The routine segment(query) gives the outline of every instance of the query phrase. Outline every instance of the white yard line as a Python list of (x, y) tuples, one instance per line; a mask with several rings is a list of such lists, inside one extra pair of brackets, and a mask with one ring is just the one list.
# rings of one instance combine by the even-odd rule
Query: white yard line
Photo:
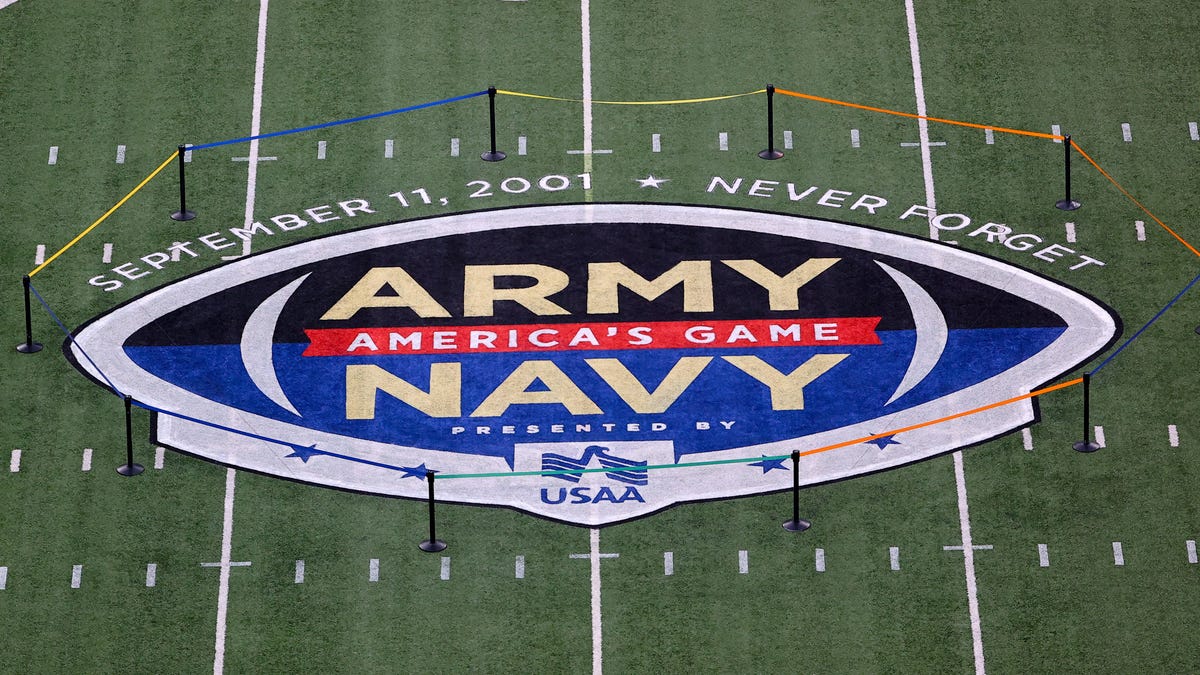
[(1179, 438), (1176, 425), (1168, 425), (1168, 440), (1170, 447), (1176, 448), (1179, 447)]
[(305, 577), (305, 562), (302, 558), (295, 561), (294, 584), (300, 584), (304, 583)]
[(81, 587), (83, 566), (81, 563), (73, 566), (72, 570), (71, 587), (73, 589), (78, 589)]
[(889, 555), (890, 569), (893, 571), (898, 571), (901, 569), (900, 562), (900, 552), (899, 547), (892, 546), (894, 547), (889, 547)]
[(21, 449), (13, 449), (10, 456), (10, 473), (16, 473), (20, 471), (21, 457), (22, 453)]
[(600, 530), (593, 527), (590, 531), (590, 569), (592, 640), (593, 657), (592, 662), (594, 675), (599, 675), (603, 672), (602, 665), (602, 623), (601, 600), (600, 553)]
[(1115, 566), (1124, 566), (1125, 562), (1123, 552), (1123, 547), (1121, 542), (1112, 542), (1112, 547)]
[(962, 455), (961, 451), (956, 451), (953, 456), (962, 542), (968, 599), (968, 603), (976, 674), (981, 675), (985, 673), (984, 656), (974, 563), (974, 550), (971, 533), (968, 503)]
[[(268, 6), (269, 0), (260, 0), (257, 38), (250, 136), (260, 135), (263, 82), (264, 75)], [(244, 218), (244, 227), (248, 229), (252, 226), (256, 192), (257, 170), (259, 159), (259, 140), (251, 140), (250, 145), (248, 163), (247, 190)], [(251, 237), (243, 239), (242, 255), (248, 255), (251, 251)]]
[(664, 576), (672, 576), (674, 573), (674, 567), (673, 552), (667, 550), (664, 554), (663, 560), (664, 562)]
[[(913, 75), (914, 88), (917, 105), (918, 123), (921, 157), (927, 207), (932, 215), (936, 213), (936, 205), (930, 148), (928, 122), (925, 118), (927, 112), (920, 57), (919, 45), (913, 0), (905, 0), (905, 7)], [(938, 232), (932, 221), (933, 217), (931, 214), (929, 228), (929, 238), (938, 240)]]
[(157, 563), (149, 563), (146, 569), (145, 586), (148, 588), (152, 588), (156, 586), (157, 576)]
[(440, 566), (440, 580), (446, 581), (450, 579), (451, 565), (451, 557), (441, 557)]
[(225, 649), (229, 585), (229, 577), (231, 568), (232, 538), (235, 481), (236, 471), (230, 467), (226, 473), (221, 552), (218, 601), (217, 610), (213, 670), (214, 675), (221, 675), (224, 670)]
[(1031, 430), (1027, 427), (1022, 430), (1023, 447), (1027, 451), (1031, 451), (1034, 449), (1034, 445)]
[(748, 550), (739, 550), (738, 555), (738, 564), (739, 574), (748, 574), (749, 570)]
[[(581, 40), (583, 123), (583, 145), (584, 173), (591, 174), (593, 169), (592, 157), (593, 149), (593, 107), (591, 57), (590, 14), (590, 0), (581, 0), (580, 8), (581, 12)], [(584, 192), (585, 202), (592, 202), (592, 190), (589, 186)]]
[(1050, 566), (1048, 548), (1047, 544), (1038, 544), (1039, 566), (1045, 568)]
[(516, 556), (514, 570), (516, 579), (525, 579), (525, 560), (524, 556)]
[(815, 568), (817, 572), (826, 572), (825, 550), (821, 548), (817, 548), (815, 551), (814, 560)]
[(83, 453), (81, 467), (81, 471), (85, 472), (90, 471), (92, 467), (93, 449), (91, 448), (84, 448)]
[[(953, 453), (955, 477), (968, 599), (968, 608), (972, 637), (975, 672), (979, 675), (986, 673), (974, 562), (974, 550), (972, 541), (962, 452)], [(917, 114), (923, 117), (927, 115), (927, 111), (921, 65), (918, 33), (913, 0), (905, 0), (905, 10), (913, 73), (914, 89), (917, 105)], [(927, 206), (932, 214), (936, 214), (936, 205), (927, 120), (919, 118), (919, 135), (921, 146), (922, 166)], [(936, 240), (938, 236), (931, 217), (929, 233), (930, 238)]]

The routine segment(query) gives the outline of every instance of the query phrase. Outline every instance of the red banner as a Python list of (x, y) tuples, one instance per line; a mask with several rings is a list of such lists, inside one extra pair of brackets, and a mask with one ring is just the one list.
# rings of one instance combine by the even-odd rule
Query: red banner
[(579, 323), (500, 325), (496, 326), (376, 327), (357, 329), (309, 329), (305, 330), (310, 343), (303, 356), (329, 356), (580, 351), (707, 348), (754, 348), (810, 346), (875, 345), (881, 343), (875, 331), (881, 317), (768, 320), (679, 321), (635, 323)]

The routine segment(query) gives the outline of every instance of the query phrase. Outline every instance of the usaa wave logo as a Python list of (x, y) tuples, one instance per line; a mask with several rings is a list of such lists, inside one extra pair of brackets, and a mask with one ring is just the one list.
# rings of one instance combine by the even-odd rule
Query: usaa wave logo
[[(426, 470), (466, 479), (437, 481), (439, 500), (507, 506), (578, 525), (599, 525), (639, 517), (681, 502), (756, 494), (788, 487), (791, 476), (782, 462), (760, 459), (840, 443), (942, 417), (1031, 391), (1075, 367), (1110, 344), (1119, 329), (1116, 316), (1104, 305), (1057, 282), (998, 260), (923, 239), (838, 222), (724, 208), (628, 204), (591, 204), (504, 209), (393, 223), (324, 237), (234, 261), (143, 295), (81, 327), (67, 353), (83, 372), (165, 412), (153, 420), (156, 442), (228, 465), (331, 487), (420, 498)], [(805, 458), (804, 483), (830, 481), (899, 466), (1008, 433), (1035, 420), (1034, 404), (1026, 402)]]

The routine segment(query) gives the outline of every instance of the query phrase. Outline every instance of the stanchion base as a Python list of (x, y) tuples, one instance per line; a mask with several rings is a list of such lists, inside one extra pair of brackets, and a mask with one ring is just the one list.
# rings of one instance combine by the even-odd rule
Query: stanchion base
[(496, 162), (504, 160), (507, 154), (502, 151), (490, 151), (482, 153), (481, 158), (482, 160), (490, 162)]
[(1056, 202), (1055, 207), (1061, 210), (1068, 211), (1078, 210), (1081, 206), (1081, 203), (1075, 200), (1070, 200), (1064, 199)]
[(177, 211), (171, 214), (171, 219), (178, 221), (190, 221), (196, 217), (196, 213), (189, 210), (184, 210), (182, 211)]
[(776, 160), (781, 158), (785, 155), (782, 151), (771, 149), (759, 151), (758, 156), (765, 160)]
[(33, 342), (21, 343), (16, 347), (16, 351), (25, 354), (31, 354), (39, 352), (43, 349), (43, 345), (41, 343)]
[(419, 547), (422, 551), (429, 552), (439, 552), (444, 550), (449, 546), (445, 541), (438, 539), (433, 540), (425, 540), (420, 543)]
[(120, 475), (130, 477), (138, 475), (144, 472), (144, 468), (142, 465), (135, 463), (120, 466), (116, 470)]
[(1199, 335), (1200, 335), (1200, 326), (1198, 326), (1195, 328), (1195, 332)]
[(789, 520), (782, 524), (783, 529), (794, 532), (803, 532), (811, 527), (811, 522), (804, 519), (800, 519), (798, 520)]
[(1073, 449), (1079, 452), (1089, 453), (1097, 451), (1100, 447), (1098, 443), (1087, 441), (1079, 441), (1081, 442), (1076, 442), (1072, 445)]

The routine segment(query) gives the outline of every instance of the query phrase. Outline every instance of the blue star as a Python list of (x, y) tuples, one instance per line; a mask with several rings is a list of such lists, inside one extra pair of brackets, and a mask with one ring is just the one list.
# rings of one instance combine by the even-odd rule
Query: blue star
[(881, 450), (885, 450), (887, 446), (895, 444), (898, 445), (903, 443), (893, 440), (894, 434), (879, 437), (865, 442), (866, 443), (876, 445)]
[(407, 478), (411, 477), (423, 480), (425, 479), (427, 473), (436, 473), (436, 471), (432, 471), (426, 468), (425, 464), (423, 463), (418, 466), (412, 467), (399, 467), (403, 474), (401, 478)]
[(762, 468), (762, 473), (765, 474), (771, 470), (776, 469), (786, 470), (784, 463), (788, 459), (787, 457), (780, 459), (772, 459), (762, 455), (762, 459), (761, 461), (749, 463), (748, 466), (756, 466)]
[(284, 458), (300, 458), (305, 464), (313, 456), (325, 454), (321, 451), (316, 449), (314, 444), (306, 447), (302, 446), (294, 445), (291, 446), (293, 452)]

